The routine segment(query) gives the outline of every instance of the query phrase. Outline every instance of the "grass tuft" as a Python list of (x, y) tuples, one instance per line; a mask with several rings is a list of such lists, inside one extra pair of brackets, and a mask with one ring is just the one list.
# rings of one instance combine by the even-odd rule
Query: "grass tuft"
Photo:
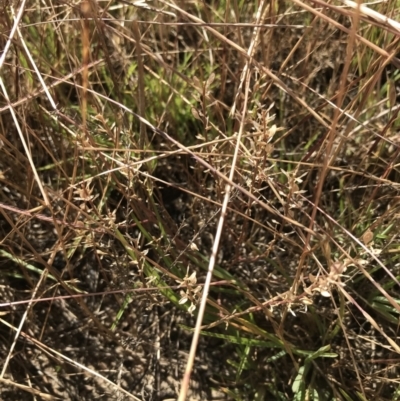
[(398, 1), (359, 4), (346, 0), (335, 2), (272, 1), (108, 2), (84, 0), (79, 3), (27, 2), (3, 4), (0, 67), (0, 318), (1, 346), (0, 399), (54, 399), (215, 400), (399, 400), (398, 333), (400, 308), (399, 213), (399, 85), (400, 79)]

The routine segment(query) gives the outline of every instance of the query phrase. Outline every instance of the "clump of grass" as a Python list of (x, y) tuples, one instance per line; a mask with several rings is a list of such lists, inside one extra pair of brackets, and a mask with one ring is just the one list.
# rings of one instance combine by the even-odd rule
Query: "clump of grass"
[(144, 400), (173, 398), (208, 399), (346, 400), (398, 399), (397, 330), (400, 309), (398, 245), (398, 71), (400, 63), (395, 53), (399, 30), (394, 2), (360, 7), (351, 2), (314, 4), (295, 0), (288, 2), (191, 2), (178, 5), (166, 2), (56, 4), (49, 2), (40, 8), (28, 1), (18, 10), (5, 5), (1, 90), (3, 95), (0, 172), (2, 331), (3, 366), (0, 379), (6, 386), (2, 398), (20, 399), (28, 394), (66, 399), (91, 399), (102, 396)]

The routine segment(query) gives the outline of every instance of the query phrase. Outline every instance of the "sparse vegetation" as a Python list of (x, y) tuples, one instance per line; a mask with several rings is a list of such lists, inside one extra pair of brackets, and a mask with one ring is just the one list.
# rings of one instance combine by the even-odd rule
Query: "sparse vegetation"
[[(29, 1), (1, 5), (0, 204), (0, 348), (1, 352), (0, 397), (5, 400), (57, 399), (68, 400), (156, 400), (179, 399), (202, 400), (400, 400), (399, 361), (400, 266), (399, 255), (400, 144), (399, 129), (399, 1), (380, 2), (361, 6), (349, 1), (244, 1), (127, 2), (123, 1), (37, 2)], [(200, 333), (188, 388), (185, 373), (191, 341)], [(203, 286), (212, 270), (210, 290)], [(194, 329), (200, 313), (201, 325)]]

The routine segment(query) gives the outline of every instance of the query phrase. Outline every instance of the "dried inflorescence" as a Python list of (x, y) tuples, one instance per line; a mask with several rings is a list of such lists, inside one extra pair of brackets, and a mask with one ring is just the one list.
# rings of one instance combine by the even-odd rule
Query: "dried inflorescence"
[(186, 288), (180, 291), (181, 298), (178, 304), (185, 304), (188, 300), (191, 303), (188, 309), (188, 313), (192, 314), (195, 309), (197, 304), (198, 304), (202, 288), (201, 286), (196, 286), (197, 280), (196, 276), (196, 272), (194, 272), (188, 277), (189, 269), (188, 269), (187, 273), (183, 280), (180, 283), (179, 288)]

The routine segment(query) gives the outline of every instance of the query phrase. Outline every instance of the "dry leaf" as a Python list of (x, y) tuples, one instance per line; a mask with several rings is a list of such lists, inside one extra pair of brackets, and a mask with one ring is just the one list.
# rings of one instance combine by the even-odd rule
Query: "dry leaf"
[(365, 245), (368, 245), (373, 239), (373, 234), (369, 229), (363, 234), (362, 239)]

